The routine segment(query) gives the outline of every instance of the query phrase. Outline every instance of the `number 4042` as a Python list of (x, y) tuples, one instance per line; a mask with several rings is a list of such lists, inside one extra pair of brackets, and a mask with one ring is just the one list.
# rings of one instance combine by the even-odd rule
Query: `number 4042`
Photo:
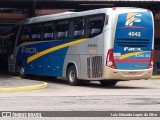
[(140, 37), (141, 36), (141, 32), (129, 32), (128, 35), (131, 36), (135, 36)]

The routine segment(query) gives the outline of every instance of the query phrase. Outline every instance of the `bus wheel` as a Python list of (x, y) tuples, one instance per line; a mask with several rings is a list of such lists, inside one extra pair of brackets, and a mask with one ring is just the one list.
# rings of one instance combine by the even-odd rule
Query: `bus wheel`
[(25, 79), (26, 77), (25, 70), (22, 64), (21, 66), (20, 64), (19, 69), (19, 74), (21, 78)]
[(77, 77), (77, 74), (76, 67), (72, 65), (72, 66), (69, 67), (67, 71), (67, 73), (68, 83), (73, 86), (79, 85), (80, 81)]
[(112, 86), (116, 85), (117, 81), (113, 80), (108, 80), (110, 81), (105, 80), (107, 81), (100, 81), (101, 85), (106, 86)]

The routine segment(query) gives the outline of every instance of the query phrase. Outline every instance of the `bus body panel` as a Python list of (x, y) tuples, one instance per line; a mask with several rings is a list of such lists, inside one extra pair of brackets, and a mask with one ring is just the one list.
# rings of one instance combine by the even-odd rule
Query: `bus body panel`
[[(151, 51), (153, 48), (153, 34), (154, 30), (153, 25), (153, 17), (151, 13), (144, 9), (139, 9), (135, 8), (131, 9), (125, 8), (116, 8), (116, 10), (111, 8), (107, 8), (103, 9), (94, 10), (83, 12), (78, 13), (78, 12), (73, 13), (64, 15), (60, 14), (60, 19), (55, 15), (51, 15), (40, 17), (32, 18), (25, 21), (24, 25), (32, 24), (37, 23), (54, 20), (60, 20), (62, 19), (87, 16), (100, 13), (105, 13), (106, 15), (103, 31), (98, 35), (94, 37), (90, 38), (84, 37), (85, 38), (70, 39), (72, 38), (57, 40), (51, 40), (47, 41), (43, 40), (35, 42), (25, 42), (17, 46), (13, 54), (14, 63), (11, 59), (10, 63), (14, 64), (15, 68), (16, 69), (12, 71), (18, 72), (20, 62), (24, 65), (25, 69), (25, 74), (29, 74), (49, 76), (66, 77), (67, 68), (69, 64), (74, 64), (77, 71), (77, 75), (78, 79), (93, 80), (109, 80), (113, 79), (120, 80), (143, 79), (147, 79), (151, 77), (152, 73), (152, 68), (147, 69), (149, 62), (137, 62), (133, 63), (128, 66), (128, 63), (123, 62), (119, 62), (122, 56), (124, 60), (135, 59), (135, 56), (130, 56), (132, 52), (139, 52), (143, 51), (148, 55), (147, 60), (149, 60), (151, 56)], [(149, 43), (148, 47), (143, 48), (135, 47), (137, 49), (131, 48), (126, 48), (129, 46), (118, 46), (117, 39), (122, 38), (125, 40), (128, 39), (128, 35), (131, 30), (130, 38), (138, 40), (137, 39), (138, 32), (132, 36), (132, 32), (137, 32), (137, 30), (143, 34), (147, 31), (148, 35), (140, 36), (140, 39), (149, 39)], [(126, 23), (127, 13), (139, 13), (135, 15), (141, 14), (141, 16), (135, 16), (137, 17), (146, 16), (142, 21), (145, 19), (152, 20), (149, 22), (144, 21), (144, 25), (140, 26), (137, 22), (136, 25), (145, 28), (145, 30), (138, 28), (125, 28)], [(117, 69), (110, 68), (106, 64), (107, 54), (109, 49), (113, 49), (114, 54), (114, 58)], [(146, 57), (140, 56), (139, 60), (146, 60)], [(137, 67), (136, 69), (135, 65), (139, 66), (142, 68)], [(150, 26), (145, 25), (149, 23)], [(47, 17), (46, 20), (43, 18)], [(20, 37), (18, 35), (17, 39)], [(129, 54), (128, 56), (124, 54)]]
[[(88, 80), (92, 78), (93, 79), (95, 78), (95, 80), (100, 79), (102, 79), (103, 75), (98, 76), (97, 78), (93, 77), (94, 72), (92, 68), (93, 66), (92, 60), (96, 59), (97, 64), (97, 66), (99, 62), (101, 65), (101, 69), (96, 68), (98, 69), (96, 70), (100, 70), (96, 72), (102, 72), (101, 74), (103, 73), (103, 66), (102, 68), (103, 62), (104, 50), (103, 37), (103, 33), (99, 35), (91, 39), (92, 38), (87, 38), (89, 39), (83, 42), (69, 47), (68, 49), (64, 63), (64, 67), (63, 72), (64, 70), (64, 75), (62, 76), (66, 77), (67, 65), (70, 63), (76, 64), (74, 65), (77, 66), (78, 76), (76, 76), (80, 79), (84, 79)], [(78, 57), (75, 57), (76, 56)]]
[[(86, 54), (86, 51), (82, 52), (83, 49), (86, 44), (86, 42), (82, 40), (84, 45), (81, 46), (81, 41), (79, 44), (78, 42), (76, 43), (80, 45), (67, 45), (67, 47), (62, 48), (57, 51), (51, 52), (49, 54), (43, 55), (37, 59), (34, 60), (28, 63), (27, 60), (28, 59), (33, 56), (33, 57), (40, 52), (50, 49), (54, 47), (60, 46), (63, 44), (57, 44), (58, 42), (63, 41), (67, 44), (76, 41), (80, 41), (77, 39), (71, 39), (65, 40), (53, 40), (54, 42), (49, 41), (47, 42), (34, 42), (28, 43), (30, 42), (24, 43), (16, 48), (17, 50), (14, 51), (16, 59), (15, 62), (16, 63), (15, 68), (15, 72), (19, 72), (18, 71), (19, 64), (21, 61), (25, 68), (25, 73), (28, 74), (42, 75), (49, 76), (55, 76), (66, 77), (66, 68), (68, 63), (74, 63), (77, 68), (81, 68), (80, 65), (81, 64), (80, 59), (80, 55)], [(81, 17), (85, 16), (98, 14), (101, 13), (105, 13), (106, 9), (103, 9), (99, 10), (92, 10), (83, 12), (80, 14), (75, 12), (71, 13), (68, 13), (70, 12), (54, 15), (48, 15), (37, 17), (32, 18), (28, 19), (23, 23), (24, 25), (33, 24), (38, 22), (42, 22), (54, 20), (60, 20), (65, 18), (76, 17)], [(68, 48), (73, 49), (71, 50), (76, 51), (75, 53), (71, 52), (68, 53), (70, 54), (66, 54)], [(81, 73), (81, 69), (76, 69), (80, 72), (77, 73)], [(96, 40), (92, 40), (94, 41), (98, 41), (94, 38), (92, 38)], [(75, 50), (78, 48), (80, 48), (79, 50)], [(31, 51), (31, 53), (28, 53), (28, 51)], [(68, 58), (69, 60), (68, 62), (67, 60)], [(101, 47), (100, 47), (100, 48), (104, 49)], [(91, 53), (87, 54), (90, 55), (90, 54)], [(63, 60), (65, 59), (66, 57), (66, 60)]]
[[(47, 76), (62, 76), (63, 65), (66, 52), (67, 52), (68, 47), (65, 47), (61, 49), (57, 50), (53, 52), (50, 51), (51, 48), (56, 48), (57, 46), (65, 44), (67, 42), (72, 42), (69, 40), (65, 40), (67, 41), (54, 41), (37, 43), (29, 44), (29, 43), (25, 45), (21, 45), (18, 50), (18, 53), (16, 61), (17, 65), (16, 65), (18, 70), (18, 64), (19, 62), (23, 62), (24, 67), (25, 65), (26, 74), (44, 75)], [(34, 59), (34, 56), (38, 55), (41, 54), (41, 56), (36, 59)], [(33, 58), (33, 60), (28, 62), (29, 57), (30, 58)], [(47, 52), (45, 53), (40, 53), (44, 51), (45, 51)], [(49, 51), (46, 51), (47, 49)]]
[[(152, 75), (152, 68), (147, 69), (151, 58), (151, 53), (153, 49), (154, 33), (153, 35), (154, 30), (153, 23), (153, 16), (151, 12), (144, 9), (118, 9), (112, 12), (113, 17), (109, 19), (115, 22), (112, 23), (112, 35), (110, 46), (108, 46), (107, 35), (108, 33), (106, 32), (104, 37), (105, 41), (105, 45), (106, 59), (107, 57), (107, 52), (109, 49), (113, 49), (113, 53), (115, 65), (116, 65), (116, 69), (111, 68), (106, 65), (104, 65), (104, 78), (107, 80), (113, 79), (120, 80), (124, 80), (143, 79), (147, 79), (151, 77)], [(138, 43), (139, 41), (139, 46), (133, 46), (133, 42)], [(130, 46), (127, 46), (126, 42), (131, 42)], [(146, 46), (142, 46), (145, 42), (148, 44)], [(127, 23), (129, 19), (130, 25), (129, 25), (129, 23)]]
[(151, 55), (152, 47), (152, 43), (153, 37), (152, 39), (153, 33), (152, 20), (151, 13), (149, 12), (130, 12), (128, 13), (123, 13), (118, 15), (118, 18), (116, 30), (114, 42), (114, 47), (113, 49), (115, 62), (117, 69), (130, 70), (143, 69), (147, 69), (149, 64)]
[(147, 79), (151, 78), (152, 74), (153, 68), (142, 70), (121, 70), (113, 69), (107, 66), (104, 66), (104, 80), (115, 80), (119, 81), (126, 80), (134, 80)]

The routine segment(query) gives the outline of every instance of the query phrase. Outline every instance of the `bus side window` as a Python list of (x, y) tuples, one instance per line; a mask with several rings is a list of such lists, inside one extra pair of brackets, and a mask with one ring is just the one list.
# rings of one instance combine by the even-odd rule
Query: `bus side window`
[(35, 25), (32, 25), (31, 30), (31, 39), (34, 40), (40, 40), (41, 38), (41, 25), (39, 24)]
[(73, 34), (74, 39), (75, 38), (79, 38), (84, 37), (84, 30), (85, 26), (84, 28), (85, 24), (85, 19), (81, 18), (78, 18), (74, 20), (73, 21), (74, 26), (72, 27), (74, 27)]
[(43, 39), (48, 40), (53, 40), (54, 36), (54, 24), (52, 23), (45, 23), (43, 27), (43, 35), (42, 33)]
[(30, 37), (29, 32), (30, 34), (29, 30), (30, 32), (29, 27), (29, 26), (23, 26), (21, 29), (21, 30), (18, 41), (18, 45), (29, 40)]
[(97, 15), (93, 16), (90, 16), (88, 22), (88, 26), (87, 27), (89, 32), (88, 36), (92, 38), (93, 37), (97, 36), (98, 35), (102, 32), (104, 24), (104, 15)]
[(64, 20), (66, 21), (61, 21), (57, 22), (56, 27), (56, 37), (57, 39), (61, 39), (68, 38), (69, 24), (68, 20)]

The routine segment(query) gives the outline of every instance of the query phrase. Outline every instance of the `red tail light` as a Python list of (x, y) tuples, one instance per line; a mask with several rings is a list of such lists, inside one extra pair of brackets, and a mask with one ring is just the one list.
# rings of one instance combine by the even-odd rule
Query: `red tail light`
[(153, 66), (154, 54), (154, 50), (152, 50), (150, 61), (150, 64), (149, 62), (148, 68), (152, 68)]
[(148, 9), (147, 10), (148, 12), (152, 12)]
[(116, 10), (116, 7), (113, 7), (112, 9), (113, 11)]
[(106, 60), (106, 65), (109, 67), (116, 69), (116, 66), (114, 62), (113, 51), (113, 49), (109, 49), (108, 52)]

